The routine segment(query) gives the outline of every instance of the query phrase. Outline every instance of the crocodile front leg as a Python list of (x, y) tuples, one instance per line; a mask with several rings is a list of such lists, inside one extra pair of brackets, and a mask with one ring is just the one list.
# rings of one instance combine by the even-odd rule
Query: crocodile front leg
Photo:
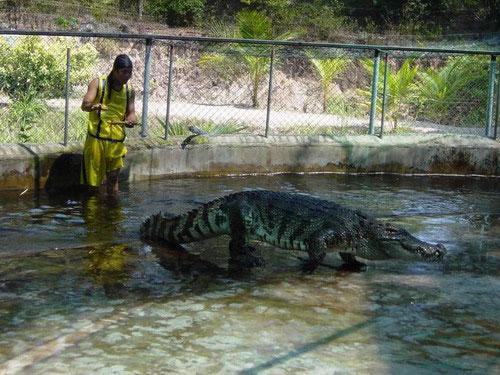
[(241, 268), (248, 268), (260, 266), (264, 264), (263, 259), (252, 254), (257, 249), (250, 245), (248, 240), (250, 232), (252, 231), (253, 218), (251, 210), (245, 202), (233, 205), (228, 207), (229, 213), (229, 226), (231, 239), (229, 243), (230, 263), (231, 266)]
[(358, 261), (353, 254), (349, 253), (341, 252), (339, 254), (342, 259), (344, 262), (341, 267), (341, 270), (348, 271), (357, 272), (361, 272), (366, 270), (366, 264)]
[(263, 259), (259, 257), (251, 254), (256, 251), (255, 247), (254, 247), (238, 238), (232, 238), (229, 243), (230, 260), (229, 261), (231, 266), (235, 267), (250, 268), (261, 266), (264, 264)]
[(321, 238), (310, 241), (307, 247), (307, 251), (310, 258), (302, 265), (302, 271), (305, 273), (313, 273), (316, 268), (321, 264), (326, 255), (326, 246), (325, 241)]

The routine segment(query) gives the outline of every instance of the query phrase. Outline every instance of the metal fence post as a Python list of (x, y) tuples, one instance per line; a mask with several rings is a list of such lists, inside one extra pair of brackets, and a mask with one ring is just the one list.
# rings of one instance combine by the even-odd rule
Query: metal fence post
[(490, 136), (491, 130), (493, 110), (495, 80), (496, 62), (496, 56), (492, 54), (490, 62), (489, 76), (488, 93), (487, 110), (486, 117), (485, 136), (488, 137)]
[(497, 138), (497, 131), (499, 119), (500, 105), (500, 71), (498, 71), (497, 74), (497, 95), (496, 100), (497, 102), (495, 118), (495, 125), (494, 129), (493, 138), (495, 141)]
[(379, 72), (380, 54), (380, 50), (375, 50), (374, 61), (374, 68), (372, 81), (371, 98), (370, 118), (369, 123), (369, 134), (372, 135), (374, 134), (374, 125), (376, 113), (376, 106), (378, 90), (378, 78)]
[(167, 140), (168, 138), (168, 131), (170, 123), (170, 112), (171, 96), (172, 76), (173, 60), (173, 56), (174, 46), (171, 44), (169, 48), (169, 61), (168, 76), (167, 97), (166, 117), (165, 122), (165, 134), (164, 139)]
[(386, 89), (387, 82), (388, 66), (388, 53), (385, 53), (384, 60), (384, 65), (385, 63), (384, 70), (383, 91), (382, 103), (381, 116), (381, 121), (380, 138), (384, 137), (383, 136), (384, 123), (385, 115), (385, 108), (387, 92)]
[(144, 72), (143, 95), (143, 103), (141, 128), (141, 136), (145, 138), (148, 134), (148, 122), (147, 118), (148, 114), (149, 87), (151, 57), (151, 49), (153, 42), (153, 38), (148, 38), (146, 40), (146, 44), (145, 63)]
[(267, 138), (269, 133), (270, 113), (272, 97), (273, 81), (273, 71), (274, 57), (275, 51), (273, 47), (271, 50), (270, 60), (270, 64), (268, 92), (267, 105), (266, 116), (266, 120), (265, 137)]
[(64, 132), (63, 145), (66, 146), (68, 142), (69, 112), (69, 105), (70, 85), (70, 81), (71, 55), (70, 48), (67, 48), (66, 59), (66, 68), (65, 91), (65, 101), (64, 124)]

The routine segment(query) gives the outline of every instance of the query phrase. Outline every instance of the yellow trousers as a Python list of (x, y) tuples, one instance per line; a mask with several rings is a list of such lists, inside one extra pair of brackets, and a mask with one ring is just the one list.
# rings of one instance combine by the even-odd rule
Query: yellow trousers
[(101, 140), (88, 135), (87, 136), (83, 151), (83, 161), (81, 177), (81, 183), (87, 185), (97, 187), (101, 185), (106, 178), (107, 173), (115, 170), (120, 169), (124, 166), (124, 157), (127, 152), (127, 150), (123, 142), (110, 142), (105, 140)]

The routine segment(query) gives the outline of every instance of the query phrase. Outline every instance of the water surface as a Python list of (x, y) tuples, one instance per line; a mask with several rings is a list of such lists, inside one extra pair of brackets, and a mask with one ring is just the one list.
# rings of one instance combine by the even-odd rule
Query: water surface
[[(370, 373), (498, 373), (500, 349), (499, 302), (500, 211), (498, 179), (390, 176), (286, 175), (199, 179), (169, 179), (123, 187), (118, 203), (99, 198), (30, 196), (16, 192), (0, 193), (0, 373), (83, 374), (195, 373)], [(341, 261), (332, 253), (312, 276), (300, 274), (297, 254), (259, 244), (258, 249), (267, 266), (244, 273), (233, 273), (227, 266), (227, 237), (188, 245), (189, 256), (170, 249), (140, 242), (137, 229), (145, 217), (160, 210), (179, 213), (224, 194), (255, 188), (305, 193), (361, 209), (384, 220), (401, 225), (423, 240), (442, 243), (450, 250), (443, 264), (392, 261), (370, 262), (365, 273), (348, 273), (336, 270)]]

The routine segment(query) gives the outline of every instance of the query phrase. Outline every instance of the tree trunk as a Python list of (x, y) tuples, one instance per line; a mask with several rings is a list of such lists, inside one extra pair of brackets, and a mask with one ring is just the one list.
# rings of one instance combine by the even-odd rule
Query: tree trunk
[(142, 20), (144, 4), (144, 1), (142, 0), (138, 0), (138, 14), (139, 20)]
[(323, 84), (323, 88), (322, 86), (323, 92), (323, 112), (325, 112), (327, 111), (327, 107), (329, 95), (329, 84)]
[(259, 89), (258, 81), (257, 83), (254, 79), (252, 90), (252, 107), (257, 108), (258, 108), (259, 105), (258, 100), (258, 87)]

